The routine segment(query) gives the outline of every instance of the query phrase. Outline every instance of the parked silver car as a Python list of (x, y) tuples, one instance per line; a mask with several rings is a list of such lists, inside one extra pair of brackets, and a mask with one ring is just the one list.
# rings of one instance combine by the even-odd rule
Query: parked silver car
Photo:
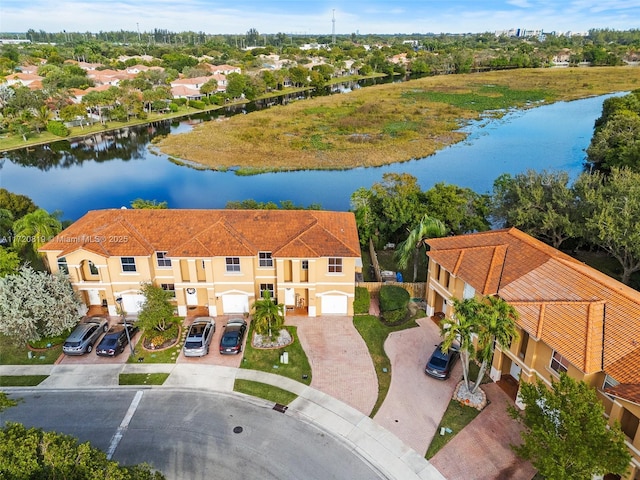
[(68, 355), (82, 355), (91, 352), (100, 335), (108, 330), (108, 321), (102, 317), (93, 317), (79, 324), (69, 336), (63, 345), (62, 351)]
[(186, 357), (194, 357), (207, 355), (209, 351), (209, 347), (215, 331), (215, 322), (212, 317), (197, 317), (191, 325), (188, 331), (184, 347), (183, 348), (183, 352)]

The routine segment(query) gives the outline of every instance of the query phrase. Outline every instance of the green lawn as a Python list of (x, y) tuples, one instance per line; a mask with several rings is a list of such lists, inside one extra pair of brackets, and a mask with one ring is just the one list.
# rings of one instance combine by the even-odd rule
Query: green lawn
[(121, 373), (119, 376), (119, 385), (162, 385), (169, 375), (169, 373), (151, 373), (147, 374), (141, 373)]
[[(251, 340), (253, 333), (253, 325), (251, 323), (244, 352), (244, 357), (240, 368), (258, 370), (281, 375), (290, 378), (308, 385), (311, 383), (312, 374), (310, 365), (307, 357), (297, 337), (297, 328), (293, 326), (285, 326), (294, 339), (293, 343), (288, 346), (277, 349), (256, 349), (251, 346)], [(288, 354), (288, 364), (280, 364), (280, 354), (286, 351)]]
[(234, 385), (234, 391), (257, 397), (283, 405), (287, 405), (297, 398), (297, 395), (281, 388), (259, 382), (240, 379), (236, 379)]
[[(147, 350), (142, 346), (143, 344), (145, 335), (149, 335), (145, 332), (142, 332), (142, 336), (138, 342), (133, 355), (128, 358), (128, 363), (175, 363), (180, 353), (186, 333), (186, 328), (181, 328), (180, 337), (177, 343), (173, 346), (169, 348), (158, 350)], [(175, 332), (172, 336), (167, 330), (167, 337), (175, 336)], [(129, 354), (129, 349), (125, 350), (125, 354)], [(182, 324), (182, 319), (179, 319), (178, 323)]]
[(0, 365), (18, 365), (53, 364), (59, 357), (62, 353), (62, 344), (55, 345), (43, 351), (31, 351), (25, 346), (20, 346), (11, 338), (0, 334)]
[(47, 375), (24, 375), (18, 376), (7, 375), (3, 376), (0, 376), (0, 387), (12, 387), (33, 386), (37, 386), (49, 376)]
[[(449, 404), (437, 429), (434, 437), (426, 453), (425, 458), (430, 459), (456, 435), (460, 431), (467, 425), (480, 413), (477, 409), (464, 405), (457, 401), (452, 399)], [(444, 435), (440, 435), (441, 428), (447, 429)]]
[[(370, 315), (354, 316), (354, 325), (366, 343), (370, 353), (377, 374), (379, 389), (378, 398), (370, 415), (373, 418), (385, 399), (388, 392), (391, 380), (391, 364), (389, 359), (384, 350), (384, 343), (388, 335), (392, 332), (414, 327), (418, 325), (411, 319), (400, 326), (389, 327), (383, 324), (378, 317)], [(424, 316), (424, 311), (418, 315)]]

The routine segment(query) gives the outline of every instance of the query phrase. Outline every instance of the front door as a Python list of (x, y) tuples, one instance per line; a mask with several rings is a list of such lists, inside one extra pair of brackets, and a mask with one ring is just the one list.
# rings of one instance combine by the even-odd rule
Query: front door
[(97, 289), (89, 289), (87, 290), (88, 302), (89, 300), (89, 305), (101, 305), (102, 303), (99, 290)]
[(186, 304), (189, 306), (197, 306), (198, 304), (198, 299), (197, 290), (191, 287), (186, 289)]

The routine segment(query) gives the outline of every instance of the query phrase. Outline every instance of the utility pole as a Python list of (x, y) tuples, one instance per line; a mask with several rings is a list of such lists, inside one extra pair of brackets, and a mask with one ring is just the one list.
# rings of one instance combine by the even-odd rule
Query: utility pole
[(332, 44), (336, 45), (335, 44), (336, 42), (335, 31), (335, 9), (333, 9), (332, 12)]
[(139, 43), (141, 43), (141, 36), (139, 27), (139, 23), (138, 22), (136, 23), (137, 27), (138, 39)]

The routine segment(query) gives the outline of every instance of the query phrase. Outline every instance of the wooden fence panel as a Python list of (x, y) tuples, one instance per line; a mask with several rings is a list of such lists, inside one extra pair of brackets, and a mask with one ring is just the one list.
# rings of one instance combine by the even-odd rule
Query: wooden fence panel
[(418, 282), (414, 283), (410, 282), (356, 282), (356, 286), (365, 288), (373, 295), (378, 295), (381, 287), (384, 285), (395, 285), (407, 290), (412, 298), (426, 299), (426, 289), (427, 283), (423, 282)]

